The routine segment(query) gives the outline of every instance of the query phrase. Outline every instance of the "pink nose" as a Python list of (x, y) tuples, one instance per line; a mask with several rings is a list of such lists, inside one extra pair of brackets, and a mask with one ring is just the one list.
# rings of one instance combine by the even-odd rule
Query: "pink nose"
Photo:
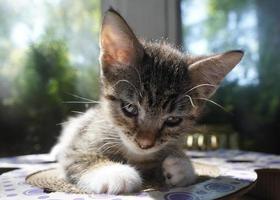
[(153, 139), (145, 138), (136, 138), (135, 140), (138, 145), (141, 149), (148, 149), (154, 146), (155, 142)]

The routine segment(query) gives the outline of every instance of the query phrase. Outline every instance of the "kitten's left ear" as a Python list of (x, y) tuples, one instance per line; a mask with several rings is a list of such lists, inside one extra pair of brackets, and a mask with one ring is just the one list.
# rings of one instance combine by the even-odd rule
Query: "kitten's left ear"
[(197, 88), (192, 91), (197, 91), (200, 96), (204, 98), (209, 98), (213, 94), (220, 83), (229, 72), (239, 63), (243, 56), (244, 52), (240, 50), (233, 51), (229, 51), (224, 53), (211, 56), (201, 59), (191, 64), (188, 68), (191, 80), (192, 86)]
[(103, 70), (107, 68), (112, 68), (120, 66), (127, 66), (134, 65), (138, 60), (142, 59), (144, 51), (142, 46), (125, 20), (113, 9), (109, 9), (105, 14), (103, 21), (100, 39), (101, 55), (100, 59), (102, 64)]

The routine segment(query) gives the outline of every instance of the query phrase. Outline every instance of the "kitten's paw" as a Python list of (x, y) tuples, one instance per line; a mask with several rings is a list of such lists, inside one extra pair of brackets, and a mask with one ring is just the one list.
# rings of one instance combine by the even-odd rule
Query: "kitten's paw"
[(184, 186), (189, 185), (195, 182), (196, 178), (193, 168), (189, 159), (187, 158), (180, 158), (172, 156), (168, 156), (163, 162), (162, 164), (163, 176), (164, 174), (166, 184), (170, 186)]
[(132, 167), (128, 165), (118, 164), (120, 163), (113, 163), (115, 164), (106, 165), (98, 167), (93, 169), (81, 176), (81, 177), (77, 184), (79, 188), (86, 192), (91, 193), (95, 193), (99, 194), (101, 193), (114, 194), (127, 193), (136, 191), (140, 189), (142, 184), (141, 178), (138, 172)]

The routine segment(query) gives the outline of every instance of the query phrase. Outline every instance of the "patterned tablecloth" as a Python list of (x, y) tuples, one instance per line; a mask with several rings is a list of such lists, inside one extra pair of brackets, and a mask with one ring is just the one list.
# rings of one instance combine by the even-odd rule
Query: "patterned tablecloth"
[(264, 154), (262, 153), (246, 152), (235, 150), (219, 150), (217, 151), (202, 152), (200, 151), (191, 151), (187, 153), (191, 156), (192, 160), (203, 163), (217, 165), (221, 171), (221, 176), (184, 188), (178, 188), (162, 191), (144, 192), (128, 195), (97, 195), (75, 194), (68, 194), (60, 192), (46, 193), (41, 189), (37, 188), (25, 183), (25, 178), (27, 175), (40, 169), (49, 168), (57, 165), (53, 163), (49, 163), (53, 159), (47, 154), (31, 155), (7, 158), (0, 158), (0, 168), (20, 168), (15, 170), (4, 173), (0, 176), (0, 199), (18, 199), (22, 200), (27, 199), (31, 200), (33, 199), (60, 200), (64, 199), (75, 200), (102, 199), (120, 200), (125, 199), (154, 199), (177, 200), (185, 200), (189, 199), (198, 200), (219, 198), (235, 192), (249, 185), (257, 179), (254, 169), (267, 168), (280, 168), (280, 156)]

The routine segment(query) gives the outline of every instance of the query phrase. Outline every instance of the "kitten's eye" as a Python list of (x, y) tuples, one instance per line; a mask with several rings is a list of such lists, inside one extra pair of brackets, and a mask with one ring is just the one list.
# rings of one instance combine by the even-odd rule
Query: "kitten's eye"
[(170, 127), (173, 127), (178, 125), (182, 122), (182, 118), (178, 117), (174, 117), (170, 116), (172, 117), (168, 117), (165, 122), (165, 126), (166, 125)]
[(137, 106), (127, 102), (122, 102), (121, 105), (122, 110), (126, 116), (130, 117), (134, 117), (138, 115), (138, 110)]

